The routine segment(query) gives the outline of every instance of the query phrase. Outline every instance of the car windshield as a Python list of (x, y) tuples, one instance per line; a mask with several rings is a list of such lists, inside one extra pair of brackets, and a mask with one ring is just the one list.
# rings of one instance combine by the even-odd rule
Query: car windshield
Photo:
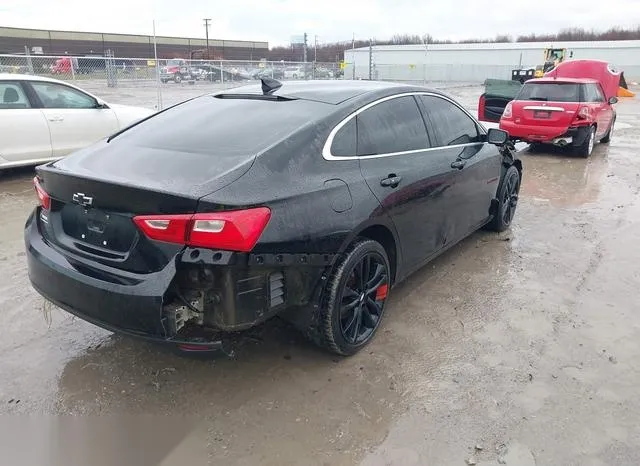
[(580, 85), (575, 83), (525, 83), (516, 100), (550, 101), (555, 102), (580, 102)]

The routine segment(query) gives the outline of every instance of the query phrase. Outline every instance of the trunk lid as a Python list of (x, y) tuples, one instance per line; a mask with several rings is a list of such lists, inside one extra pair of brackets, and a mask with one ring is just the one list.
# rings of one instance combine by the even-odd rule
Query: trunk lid
[(77, 256), (89, 259), (122, 270), (138, 273), (149, 273), (162, 269), (183, 246), (149, 240), (132, 221), (132, 216), (147, 214), (185, 214), (196, 213), (199, 198), (225, 186), (246, 173), (253, 161), (254, 156), (216, 159), (214, 164), (209, 155), (183, 154), (176, 158), (176, 151), (135, 147), (136, 157), (129, 156), (130, 152), (103, 142), (54, 163), (36, 168), (42, 187), (52, 197), (51, 210), (45, 215), (44, 234), (49, 242)]
[(514, 119), (520, 119), (520, 123), (527, 125), (563, 127), (569, 127), (575, 118), (580, 107), (580, 103), (554, 102), (543, 102), (532, 100), (521, 101), (519, 100), (512, 103), (512, 110)]

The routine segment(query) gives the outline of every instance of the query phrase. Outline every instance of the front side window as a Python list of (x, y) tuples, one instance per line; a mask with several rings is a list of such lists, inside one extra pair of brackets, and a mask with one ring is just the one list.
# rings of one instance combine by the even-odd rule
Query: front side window
[(0, 81), (0, 109), (24, 109), (32, 107), (22, 87), (18, 82)]
[(473, 119), (468, 116), (465, 112), (454, 104), (445, 99), (439, 97), (422, 95), (420, 98), (424, 106), (430, 117), (430, 129), (432, 127), (440, 146), (446, 146), (479, 142), (479, 135), (477, 126)]
[(357, 115), (357, 155), (362, 156), (379, 155), (426, 149), (429, 145), (425, 124), (416, 102), (413, 96), (405, 96), (392, 99), (379, 103)]
[(58, 109), (87, 109), (96, 107), (96, 102), (94, 98), (80, 91), (67, 86), (55, 83), (43, 82), (30, 82), (31, 85), (45, 108)]

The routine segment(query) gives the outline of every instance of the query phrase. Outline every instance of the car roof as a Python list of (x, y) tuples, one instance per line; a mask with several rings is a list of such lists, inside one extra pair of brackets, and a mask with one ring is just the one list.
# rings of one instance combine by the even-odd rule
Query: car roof
[[(413, 87), (402, 84), (387, 82), (360, 80), (311, 80), (307, 81), (291, 82), (286, 81), (282, 83), (282, 87), (273, 92), (272, 95), (307, 100), (311, 100), (336, 105), (353, 98), (364, 94), (388, 90), (401, 90)], [(262, 95), (261, 84), (253, 84), (214, 93), (214, 95), (225, 94), (253, 94)], [(429, 90), (427, 89), (422, 89), (416, 88), (416, 90)]]
[(588, 78), (577, 78), (561, 77), (557, 78), (549, 77), (544, 77), (542, 78), (538, 78), (527, 81), (527, 82), (540, 83), (580, 83), (584, 84), (589, 83), (597, 83), (598, 81), (594, 79)]

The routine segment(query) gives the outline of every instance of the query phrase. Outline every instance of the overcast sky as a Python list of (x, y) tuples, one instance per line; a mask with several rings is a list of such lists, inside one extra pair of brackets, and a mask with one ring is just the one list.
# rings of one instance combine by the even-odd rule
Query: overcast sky
[(351, 40), (353, 34), (361, 40), (371, 37), (386, 38), (396, 33), (421, 34), (428, 33), (438, 39), (490, 38), (497, 34), (548, 33), (567, 27), (606, 29), (612, 26), (640, 26), (640, 0), (370, 0), (82, 0), (0, 0), (0, 26), (143, 34), (150, 34), (155, 17), (157, 35), (204, 37), (203, 17), (212, 18), (210, 38), (258, 40), (266, 40), (272, 45), (286, 45), (292, 35), (308, 32), (311, 43), (316, 34), (319, 42), (344, 41)]

